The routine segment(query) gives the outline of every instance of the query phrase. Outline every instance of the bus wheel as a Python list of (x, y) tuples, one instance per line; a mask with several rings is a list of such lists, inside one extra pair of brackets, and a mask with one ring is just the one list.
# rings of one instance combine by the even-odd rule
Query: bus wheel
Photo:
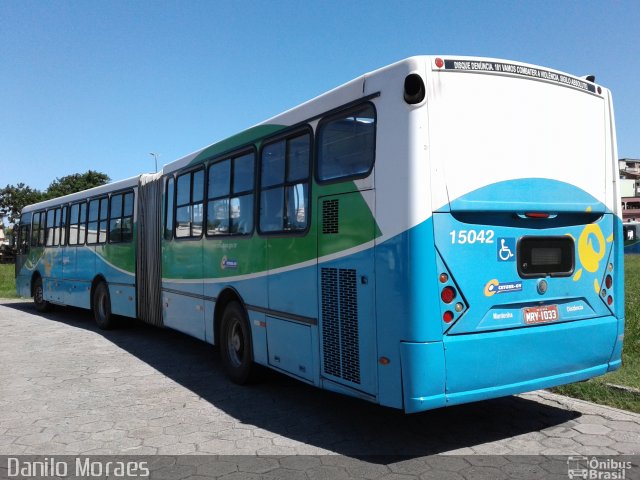
[(220, 349), (221, 357), (224, 369), (227, 375), (234, 383), (241, 384), (246, 384), (252, 380), (255, 368), (253, 362), (251, 334), (246, 313), (239, 303), (234, 301), (229, 303), (225, 309), (222, 319), (220, 345)]
[(114, 327), (115, 323), (111, 311), (110, 297), (108, 287), (105, 282), (100, 282), (95, 288), (93, 296), (93, 312), (96, 323), (100, 329), (108, 330)]
[(33, 294), (34, 304), (36, 308), (39, 312), (47, 312), (50, 308), (50, 303), (44, 299), (43, 283), (41, 277), (37, 277), (34, 283), (33, 290)]

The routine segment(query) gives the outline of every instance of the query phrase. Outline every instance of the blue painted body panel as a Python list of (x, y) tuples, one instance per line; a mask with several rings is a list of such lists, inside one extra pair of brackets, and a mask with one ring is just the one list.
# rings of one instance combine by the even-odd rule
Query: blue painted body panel
[(36, 272), (41, 276), (43, 283), (44, 299), (53, 303), (89, 309), (91, 305), (90, 293), (93, 280), (98, 276), (102, 276), (107, 282), (111, 299), (111, 305), (113, 314), (136, 318), (136, 302), (135, 275), (118, 268), (109, 263), (98, 250), (103, 247), (89, 246), (44, 247), (42, 254), (33, 265), (29, 262), (24, 264), (16, 279), (17, 283), (17, 291), (20, 296), (31, 297), (31, 284), (33, 277)]
[[(624, 307), (622, 229), (620, 219), (579, 189), (565, 183), (539, 179), (524, 179), (485, 187), (454, 201), (411, 229), (350, 254), (326, 259), (320, 263), (229, 279), (181, 280), (164, 279), (162, 300), (166, 326), (213, 343), (215, 299), (228, 287), (237, 291), (249, 312), (254, 360), (317, 386), (411, 412), (516, 393), (585, 379), (619, 368), (624, 334)], [(66, 247), (46, 250), (36, 264), (25, 266), (16, 279), (19, 293), (28, 297), (32, 272), (39, 271), (44, 280), (46, 300), (88, 308), (91, 282), (97, 274), (107, 278), (114, 313), (135, 317), (135, 277), (106, 262), (99, 247)], [(360, 379), (356, 382), (325, 372), (321, 269), (355, 270), (358, 331), (357, 345)], [(500, 252), (516, 250), (520, 237), (537, 236), (571, 236), (575, 243), (575, 269), (569, 276), (544, 278), (549, 286), (544, 294), (538, 293), (538, 278), (521, 278), (514, 258)], [(545, 305), (557, 305), (559, 319), (530, 325), (524, 321), (524, 308)], [(540, 204), (525, 200), (504, 202), (504, 192), (514, 195), (527, 189), (549, 190), (551, 194)], [(544, 209), (558, 218), (533, 221), (502, 214)], [(446, 285), (458, 292), (454, 302), (445, 305), (439, 294)], [(474, 231), (474, 241), (458, 242), (459, 231)], [(451, 322), (442, 320), (445, 311), (454, 311)], [(613, 277), (613, 287), (605, 288), (606, 275)], [(294, 316), (302, 316), (300, 321), (279, 317)], [(440, 283), (439, 274), (446, 273), (447, 279)], [(460, 302), (459, 312), (452, 307)]]
[(314, 366), (312, 351), (311, 330), (310, 326), (282, 320), (274, 317), (266, 316), (267, 330), (268, 362), (270, 366), (310, 382), (314, 379), (314, 372), (317, 367)]
[(607, 209), (602, 203), (595, 200), (592, 196), (580, 189), (558, 180), (538, 178), (524, 178), (526, 179), (510, 180), (491, 184), (455, 199), (451, 199), (448, 205), (436, 211), (441, 212), (521, 212), (539, 211), (554, 212), (584, 212), (589, 208), (595, 213), (604, 213)]
[[(562, 182), (539, 179), (521, 179), (488, 186), (456, 199), (425, 223), (432, 223), (433, 237), (421, 225), (412, 230), (410, 243), (423, 246), (427, 252), (435, 245), (434, 264), (450, 278), (417, 298), (431, 314), (409, 322), (429, 322), (442, 327), (441, 338), (446, 368), (446, 387), (444, 391), (447, 405), (496, 397), (585, 379), (619, 367), (621, 349), (624, 311), (622, 233), (620, 220), (597, 201), (576, 187)], [(575, 269), (570, 275), (562, 277), (545, 277), (548, 288), (543, 294), (538, 291), (539, 278), (522, 278), (518, 272), (514, 251), (511, 257), (505, 251), (516, 248), (518, 240), (525, 236), (561, 236), (570, 235), (575, 241)], [(413, 380), (405, 381), (404, 407), (407, 412), (436, 407), (443, 399), (432, 388), (442, 382), (438, 373), (417, 375), (418, 368), (410, 362), (420, 361), (423, 365), (436, 364), (433, 342), (413, 345), (415, 351), (424, 348), (424, 353), (403, 356), (403, 379), (407, 376)], [(559, 317), (553, 321), (531, 324), (525, 322), (524, 308), (556, 304)], [(439, 299), (440, 290), (449, 284), (455, 288), (458, 295), (450, 305)], [(517, 215), (530, 211), (551, 213), (551, 218), (534, 220)], [(461, 302), (462, 313), (454, 313), (450, 323), (442, 320), (445, 311), (455, 312), (453, 305)], [(604, 286), (606, 274), (613, 276), (613, 287), (609, 289)], [(534, 192), (549, 192), (536, 201)], [(607, 305), (606, 298), (612, 295), (612, 305)], [(406, 384), (412, 381), (418, 382), (411, 387)]]
[(527, 328), (496, 331), (465, 335), (448, 335), (443, 339), (446, 353), (447, 385), (447, 396), (452, 397), (469, 394), (479, 390), (489, 392), (494, 388), (529, 382), (548, 377), (553, 377), (597, 367), (606, 369), (610, 359), (618, 328), (618, 320), (614, 317), (608, 316), (599, 318), (580, 321), (541, 325)]

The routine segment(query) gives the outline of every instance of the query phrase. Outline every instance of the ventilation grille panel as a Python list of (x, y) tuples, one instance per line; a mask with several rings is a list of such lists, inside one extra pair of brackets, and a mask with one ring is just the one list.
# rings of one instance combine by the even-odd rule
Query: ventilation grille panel
[(334, 199), (332, 200), (327, 200), (323, 201), (322, 206), (322, 213), (323, 217), (322, 228), (322, 234), (335, 234), (339, 233), (338, 221), (339, 213), (339, 200)]
[(323, 340), (323, 346), (324, 368), (325, 373), (341, 378), (340, 358), (339, 329), (339, 312), (337, 299), (338, 297), (338, 278), (337, 269), (333, 268), (322, 268), (321, 278), (322, 286), (322, 318), (323, 326), (322, 330)]
[(328, 374), (360, 385), (360, 364), (356, 270), (350, 269), (321, 268), (322, 306), (322, 327), (324, 372)]

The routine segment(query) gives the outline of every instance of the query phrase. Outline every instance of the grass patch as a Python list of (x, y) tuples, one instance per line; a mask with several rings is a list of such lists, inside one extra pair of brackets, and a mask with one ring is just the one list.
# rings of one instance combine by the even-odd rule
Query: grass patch
[(620, 385), (640, 389), (640, 255), (625, 255), (625, 334), (622, 358), (623, 364), (620, 370), (579, 383), (557, 387), (551, 390), (557, 393), (635, 412), (640, 414), (640, 395), (621, 391), (607, 386), (607, 384)]
[(567, 385), (550, 389), (555, 393), (589, 401), (596, 403), (630, 411), (640, 413), (640, 395), (617, 390), (607, 386), (601, 379), (607, 378), (609, 374), (604, 376), (584, 382)]
[(17, 298), (16, 289), (14, 264), (0, 264), (0, 298)]

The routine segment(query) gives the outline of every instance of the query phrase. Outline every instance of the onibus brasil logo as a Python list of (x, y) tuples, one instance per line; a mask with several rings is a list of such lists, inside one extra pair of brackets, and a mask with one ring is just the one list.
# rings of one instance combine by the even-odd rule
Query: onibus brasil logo
[(569, 456), (567, 460), (567, 474), (570, 480), (578, 478), (588, 480), (588, 479), (607, 480), (622, 480), (626, 479), (626, 471), (632, 469), (632, 463), (629, 461), (620, 461), (612, 458), (600, 459), (596, 457), (578, 456)]

